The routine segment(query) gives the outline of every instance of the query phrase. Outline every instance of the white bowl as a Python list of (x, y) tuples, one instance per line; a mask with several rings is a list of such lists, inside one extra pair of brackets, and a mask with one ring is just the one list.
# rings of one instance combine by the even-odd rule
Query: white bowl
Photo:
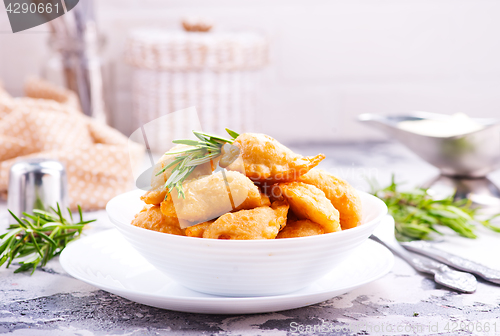
[(358, 246), (368, 238), (387, 212), (387, 208), (383, 201), (365, 192), (359, 192), (363, 208), (363, 222), (360, 226), (344, 231), (315, 236), (273, 240), (222, 240), (188, 237), (166, 234), (137, 227), (130, 224), (135, 215), (145, 206), (139, 198), (145, 191), (137, 190), (119, 195), (108, 202), (106, 209), (110, 219), (133, 247), (154, 266), (179, 283), (190, 289), (209, 294), (227, 296), (264, 296), (279, 295), (299, 290), (309, 285), (331, 271), (338, 265)]

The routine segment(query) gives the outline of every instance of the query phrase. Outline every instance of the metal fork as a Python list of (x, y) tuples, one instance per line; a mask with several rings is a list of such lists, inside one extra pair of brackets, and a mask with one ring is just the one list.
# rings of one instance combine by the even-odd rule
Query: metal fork
[(403, 248), (396, 240), (394, 236), (390, 239), (383, 239), (380, 235), (372, 234), (370, 238), (385, 246), (396, 255), (404, 260), (419, 272), (433, 274), (435, 282), (451, 289), (465, 293), (471, 293), (475, 292), (477, 285), (477, 280), (472, 274), (453, 270), (444, 264), (425, 257), (414, 255)]

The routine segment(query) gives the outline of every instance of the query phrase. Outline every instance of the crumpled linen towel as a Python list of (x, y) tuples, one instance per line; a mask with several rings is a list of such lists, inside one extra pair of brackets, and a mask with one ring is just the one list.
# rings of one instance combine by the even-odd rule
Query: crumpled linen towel
[(79, 109), (78, 101), (72, 92), (37, 79), (27, 80), (25, 88), (28, 98), (13, 98), (0, 88), (0, 192), (4, 198), (7, 196), (9, 168), (16, 162), (29, 158), (42, 158), (55, 159), (65, 164), (68, 180), (70, 206), (73, 210), (78, 204), (85, 210), (93, 210), (102, 209), (111, 198), (133, 188), (133, 176), (130, 164), (130, 157), (137, 163), (144, 154), (144, 149), (141, 145), (129, 142), (127, 137), (112, 128), (84, 115)]

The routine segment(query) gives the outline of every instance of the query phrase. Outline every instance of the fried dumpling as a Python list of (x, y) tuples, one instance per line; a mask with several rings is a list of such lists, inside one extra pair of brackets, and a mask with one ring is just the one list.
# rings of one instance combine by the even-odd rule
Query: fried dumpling
[(205, 231), (215, 220), (211, 220), (206, 222), (187, 227), (185, 231), (186, 236), (193, 237), (203, 238), (203, 235)]
[(161, 185), (161, 187), (147, 191), (145, 194), (140, 197), (141, 200), (147, 204), (154, 205), (159, 205), (165, 198), (167, 194), (167, 191), (165, 187)]
[(259, 190), (250, 179), (238, 172), (232, 171), (224, 172), (220, 171), (215, 174), (204, 176), (194, 180), (191, 180), (183, 184), (185, 198), (180, 197), (175, 190), (170, 193), (173, 205), (173, 207), (169, 204), (163, 205), (162, 203), (162, 208), (169, 209), (166, 213), (170, 213), (174, 210), (178, 218), (189, 222), (198, 223), (207, 221), (228, 212), (239, 209), (250, 209), (262, 203), (263, 199)]
[(356, 191), (350, 184), (343, 180), (334, 176), (331, 174), (322, 170), (316, 169), (312, 169), (306, 174), (299, 177), (298, 181), (313, 185), (323, 191), (332, 204), (340, 213), (340, 223), (343, 230), (355, 227), (361, 223), (362, 217), (362, 208), (360, 198)]
[(235, 140), (232, 145), (238, 147), (240, 151), (240, 156), (226, 168), (229, 170), (240, 171), (255, 182), (271, 184), (279, 182), (286, 182), (295, 180), (300, 176), (306, 173), (324, 159), (325, 155), (319, 154), (313, 157), (305, 157), (295, 153), (274, 139), (264, 134), (249, 133), (245, 133), (238, 136)]
[(271, 239), (275, 238), (282, 227), (286, 225), (287, 214), (289, 206), (284, 200), (280, 202), (274, 202), (271, 207), (267, 206), (257, 208), (249, 210), (243, 210), (233, 213), (228, 213), (221, 216), (204, 231), (203, 238), (240, 240)]
[(285, 238), (290, 238), (310, 236), (324, 234), (324, 230), (321, 225), (311, 221), (307, 219), (301, 220), (291, 220), (289, 219), (284, 229), (279, 232), (276, 238), (278, 239)]
[(166, 233), (177, 235), (184, 235), (183, 231), (180, 227), (179, 222), (176, 217), (171, 217), (163, 215), (161, 211), (159, 206), (153, 205), (146, 205), (143, 210), (136, 215), (134, 219), (131, 223), (132, 225), (150, 230)]
[(241, 210), (246, 209), (250, 209), (263, 206), (270, 206), (271, 204), (269, 197), (263, 193), (261, 193), (259, 198), (254, 195), (250, 196), (252, 197), (247, 197), (247, 198), (243, 203), (236, 207), (232, 212)]
[(308, 219), (321, 225), (326, 233), (340, 231), (341, 227), (339, 221), (339, 212), (335, 209), (330, 200), (326, 197), (324, 192), (312, 185), (299, 182), (290, 182), (286, 183), (279, 183), (273, 190), (273, 195), (276, 194), (278, 199), (281, 197), (285, 199), (290, 205), (290, 209), (301, 219)]

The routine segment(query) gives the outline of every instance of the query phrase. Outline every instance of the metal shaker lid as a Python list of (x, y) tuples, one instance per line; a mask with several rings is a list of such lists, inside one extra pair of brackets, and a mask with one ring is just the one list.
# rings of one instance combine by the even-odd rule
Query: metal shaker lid
[(67, 178), (64, 165), (60, 162), (55, 160), (38, 158), (20, 161), (12, 165), (10, 169), (8, 195), (8, 207), (16, 216), (20, 217), (24, 211), (32, 215), (33, 209), (38, 209), (47, 210), (51, 207), (56, 208), (58, 202), (62, 209), (66, 209), (68, 202)]

